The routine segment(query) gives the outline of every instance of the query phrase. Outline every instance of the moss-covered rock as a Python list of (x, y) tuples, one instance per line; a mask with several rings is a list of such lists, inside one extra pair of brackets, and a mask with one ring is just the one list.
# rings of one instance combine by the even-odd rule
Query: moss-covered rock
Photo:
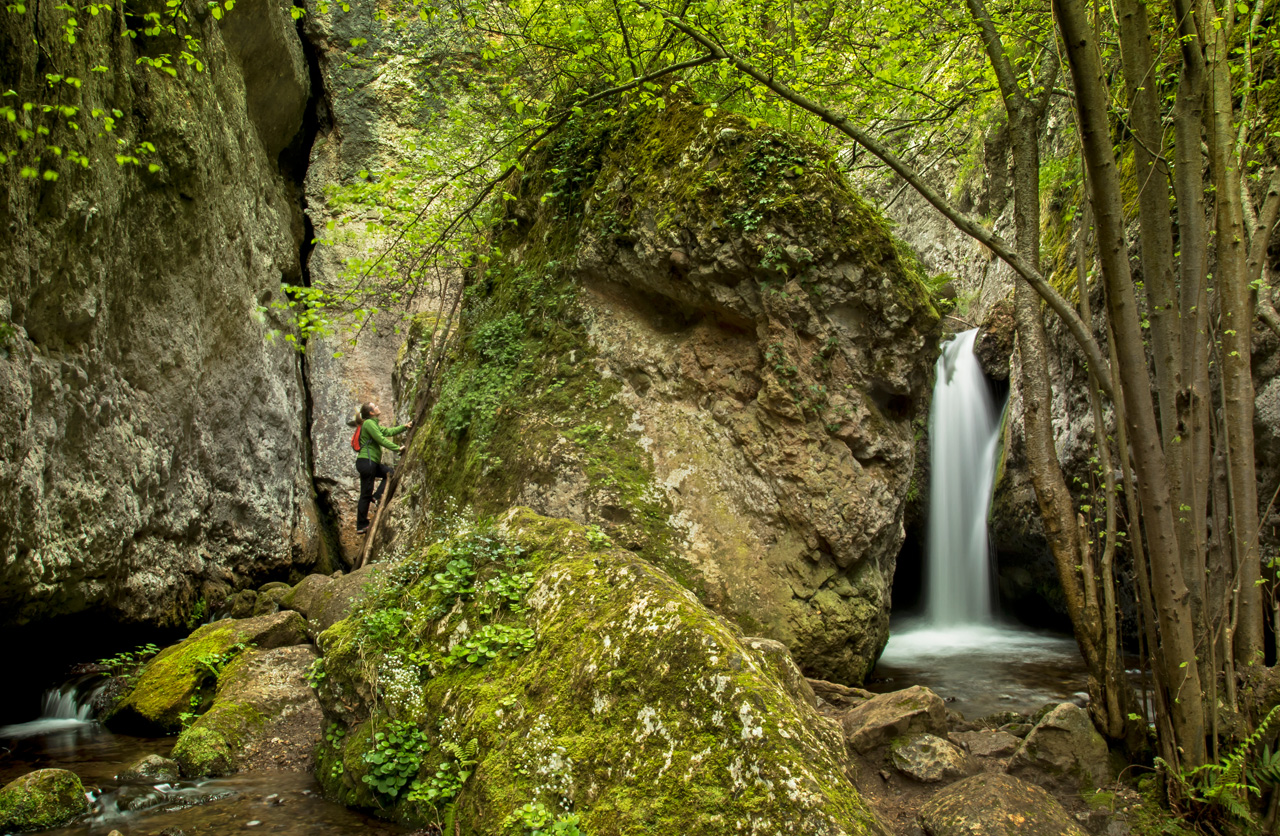
[(187, 778), (230, 774), (243, 769), (311, 770), (314, 750), (320, 739), (321, 711), (307, 677), (318, 653), (308, 644), (263, 651), (251, 650), (244, 652), (221, 673), (213, 705), (179, 736), (172, 753)]
[(107, 721), (112, 728), (140, 734), (171, 734), (181, 730), (183, 713), (202, 711), (213, 692), (217, 670), (241, 650), (250, 646), (262, 649), (296, 645), (307, 641), (306, 622), (296, 612), (281, 612), (250, 619), (227, 619), (211, 623), (196, 630), (185, 640), (164, 650), (146, 665), (133, 688), (113, 710)]
[(228, 774), (243, 769), (311, 770), (314, 750), (320, 739), (321, 711), (307, 677), (319, 654), (308, 644), (263, 651), (251, 650), (241, 655), (221, 674), (213, 706), (182, 733), (174, 748), (174, 757), (188, 777)]
[(463, 504), (494, 515), (515, 504), (604, 528), (616, 541), (661, 567), (746, 632), (785, 643), (806, 673), (853, 682), (865, 676), (887, 637), (888, 596), (912, 469), (912, 417), (925, 413), (939, 321), (913, 261), (898, 247), (881, 218), (852, 192), (823, 150), (775, 129), (753, 129), (736, 117), (705, 118), (702, 108), (672, 98), (665, 108), (582, 116), (555, 137), (507, 189), (514, 196), (497, 242), (504, 254), (472, 281), (452, 363), (433, 387), (440, 399), (401, 468), (403, 520), (435, 519)]
[(41, 769), (19, 777), (0, 790), (0, 829), (14, 831), (44, 830), (64, 825), (87, 813), (89, 807), (80, 778), (73, 773), (63, 769)]
[(387, 570), (384, 585), (355, 613), (320, 636), (324, 664), (318, 692), (330, 722), (316, 772), (328, 796), (412, 823), (451, 821), (461, 834), (524, 833), (512, 815), (578, 815), (583, 831), (596, 836), (623, 834), (845, 834), (882, 832), (846, 776), (841, 732), (817, 714), (809, 696), (792, 694), (802, 680), (774, 642), (760, 651), (661, 570), (582, 526), (521, 511), (506, 519), (504, 535), (475, 531), (422, 549)]

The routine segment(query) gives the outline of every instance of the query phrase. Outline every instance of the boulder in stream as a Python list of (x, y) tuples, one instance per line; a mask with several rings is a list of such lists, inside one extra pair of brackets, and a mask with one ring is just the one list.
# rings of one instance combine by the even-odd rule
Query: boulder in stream
[(82, 783), (75, 773), (61, 769), (41, 769), (19, 777), (0, 790), (0, 830), (19, 832), (23, 831), (44, 830), (64, 825), (87, 813), (89, 808)]
[(926, 836), (1085, 836), (1085, 831), (1078, 826), (1063, 807), (1047, 792), (1039, 787), (1001, 773), (980, 773), (948, 787), (933, 798), (922, 809), (918, 818)]
[(172, 754), (186, 777), (203, 777), (229, 774), (244, 769), (310, 771), (321, 734), (321, 709), (307, 678), (318, 653), (308, 644), (261, 651), (245, 651), (221, 673), (213, 706), (180, 735)]
[(298, 613), (282, 612), (250, 619), (224, 619), (199, 628), (183, 641), (164, 650), (146, 665), (136, 684), (110, 714), (106, 721), (112, 728), (131, 733), (148, 734), (171, 734), (182, 730), (182, 714), (200, 709), (201, 693), (216, 676), (217, 671), (245, 648), (267, 649), (301, 644), (307, 641), (306, 623)]
[(117, 780), (126, 783), (172, 783), (179, 778), (179, 766), (175, 761), (155, 754), (149, 754), (140, 759), (117, 775)]

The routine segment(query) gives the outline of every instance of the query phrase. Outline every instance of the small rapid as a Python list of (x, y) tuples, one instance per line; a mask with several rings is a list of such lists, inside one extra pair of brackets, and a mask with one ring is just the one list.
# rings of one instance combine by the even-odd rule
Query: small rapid
[(22, 723), (0, 726), (0, 738), (16, 739), (49, 734), (71, 732), (91, 726), (94, 722), (92, 704), (94, 696), (102, 687), (102, 677), (97, 674), (70, 680), (59, 687), (45, 690), (41, 703), (41, 713), (37, 719)]

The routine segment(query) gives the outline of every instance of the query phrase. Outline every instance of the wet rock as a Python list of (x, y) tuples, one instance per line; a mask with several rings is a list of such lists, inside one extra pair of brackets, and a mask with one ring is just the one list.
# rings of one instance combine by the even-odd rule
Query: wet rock
[(181, 715), (192, 710), (191, 699), (207, 685), (212, 675), (207, 661), (236, 651), (237, 646), (252, 646), (259, 649), (296, 645), (307, 641), (306, 623), (298, 613), (283, 612), (250, 619), (224, 619), (199, 628), (181, 643), (168, 647), (146, 665), (137, 683), (107, 719), (108, 725), (122, 731), (144, 734), (167, 734), (179, 732), (182, 727)]
[(891, 760), (896, 769), (904, 775), (922, 783), (935, 783), (945, 780), (964, 777), (970, 771), (972, 766), (968, 757), (962, 749), (945, 740), (930, 733), (913, 737), (892, 748)]
[(41, 769), (22, 776), (0, 789), (0, 830), (24, 831), (49, 829), (66, 824), (87, 813), (89, 808), (82, 783), (76, 774), (62, 769)]
[(255, 605), (253, 615), (258, 616), (271, 614), (281, 610), (281, 601), (292, 591), (290, 586), (283, 584), (273, 585), (269, 589), (265, 587), (259, 591)]
[(920, 733), (946, 734), (946, 711), (944, 701), (929, 689), (922, 686), (914, 686), (904, 690), (878, 695), (844, 714), (842, 725), (847, 746), (854, 752), (861, 754), (889, 744), (897, 738)]
[(166, 795), (149, 786), (127, 785), (121, 787), (116, 794), (116, 802), (119, 808), (131, 812), (147, 809), (165, 803)]
[(149, 754), (139, 760), (116, 776), (118, 781), (133, 783), (171, 783), (177, 780), (179, 776), (179, 767), (175, 761), (155, 754)]
[(1001, 731), (973, 731), (971, 732), (958, 732), (951, 735), (952, 739), (963, 746), (973, 755), (979, 757), (1007, 757), (1013, 754), (1021, 743), (1019, 738), (1007, 732)]
[(1071, 818), (1065, 809), (1045, 790), (1008, 775), (982, 772), (946, 788), (927, 803), (920, 812), (919, 821), (927, 836), (1087, 836)]
[(318, 654), (309, 644), (258, 651), (245, 651), (222, 672), (212, 707), (181, 733), (172, 753), (186, 778), (224, 775), (243, 770), (310, 771), (315, 748), (321, 737), (321, 711), (307, 676)]
[(1107, 744), (1093, 725), (1086, 710), (1069, 703), (1063, 703), (1049, 710), (1027, 736), (1010, 761), (1008, 771), (1012, 774), (1025, 774), (1034, 778), (1037, 783), (1047, 783), (1070, 789), (1102, 786), (1114, 780), (1116, 772)]
[[(883, 832), (845, 775), (846, 758), (840, 735), (805, 699), (797, 699), (777, 672), (780, 655), (768, 645), (759, 650), (657, 567), (626, 550), (590, 540), (584, 527), (520, 510), (507, 519), (508, 535), (523, 557), (500, 567), (477, 560), (477, 570), (529, 573), (534, 580), (517, 613), (495, 621), (475, 598), (442, 607), (451, 594), (432, 587), (434, 574), (467, 545), (464, 539), (415, 550), (377, 593), (382, 609), (354, 614), (320, 636), (326, 674), (318, 690), (333, 732), (321, 746), (316, 772), (327, 796), (348, 804), (388, 808), (388, 815), (412, 827), (434, 821), (418, 804), (380, 794), (368, 781), (396, 721), (421, 730), (428, 747), (421, 766), (427, 776), (441, 763), (443, 744), (474, 745), (476, 763), (466, 790), (483, 803), (458, 805), (457, 830), (468, 833), (499, 833), (504, 819), (545, 787), (553, 787), (581, 812), (586, 833), (790, 833), (835, 836)], [(431, 666), (432, 677), (424, 688), (412, 659), (429, 659), (497, 626), (530, 631), (528, 648), (484, 662)], [(372, 642), (388, 612), (412, 606), (442, 613), (385, 642)]]
[(1006, 299), (993, 305), (982, 324), (974, 346), (974, 352), (986, 376), (998, 381), (1008, 381), (1010, 370), (1010, 358), (1013, 352), (1016, 332), (1012, 302)]

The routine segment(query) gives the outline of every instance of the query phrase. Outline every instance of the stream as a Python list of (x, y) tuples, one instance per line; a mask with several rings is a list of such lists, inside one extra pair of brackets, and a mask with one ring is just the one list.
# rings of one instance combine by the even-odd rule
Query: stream
[(318, 785), (309, 773), (279, 772), (243, 772), (230, 777), (162, 784), (134, 784), (119, 782), (115, 776), (147, 754), (169, 755), (177, 738), (142, 738), (115, 734), (90, 718), (91, 683), (73, 682), (46, 692), (39, 719), (0, 727), (0, 786), (34, 769), (61, 768), (75, 772), (84, 783), (93, 813), (75, 825), (43, 832), (60, 836), (104, 836), (116, 829), (129, 836), (189, 836), (253, 831), (291, 836), (349, 834), (405, 834), (405, 829), (322, 799)]

